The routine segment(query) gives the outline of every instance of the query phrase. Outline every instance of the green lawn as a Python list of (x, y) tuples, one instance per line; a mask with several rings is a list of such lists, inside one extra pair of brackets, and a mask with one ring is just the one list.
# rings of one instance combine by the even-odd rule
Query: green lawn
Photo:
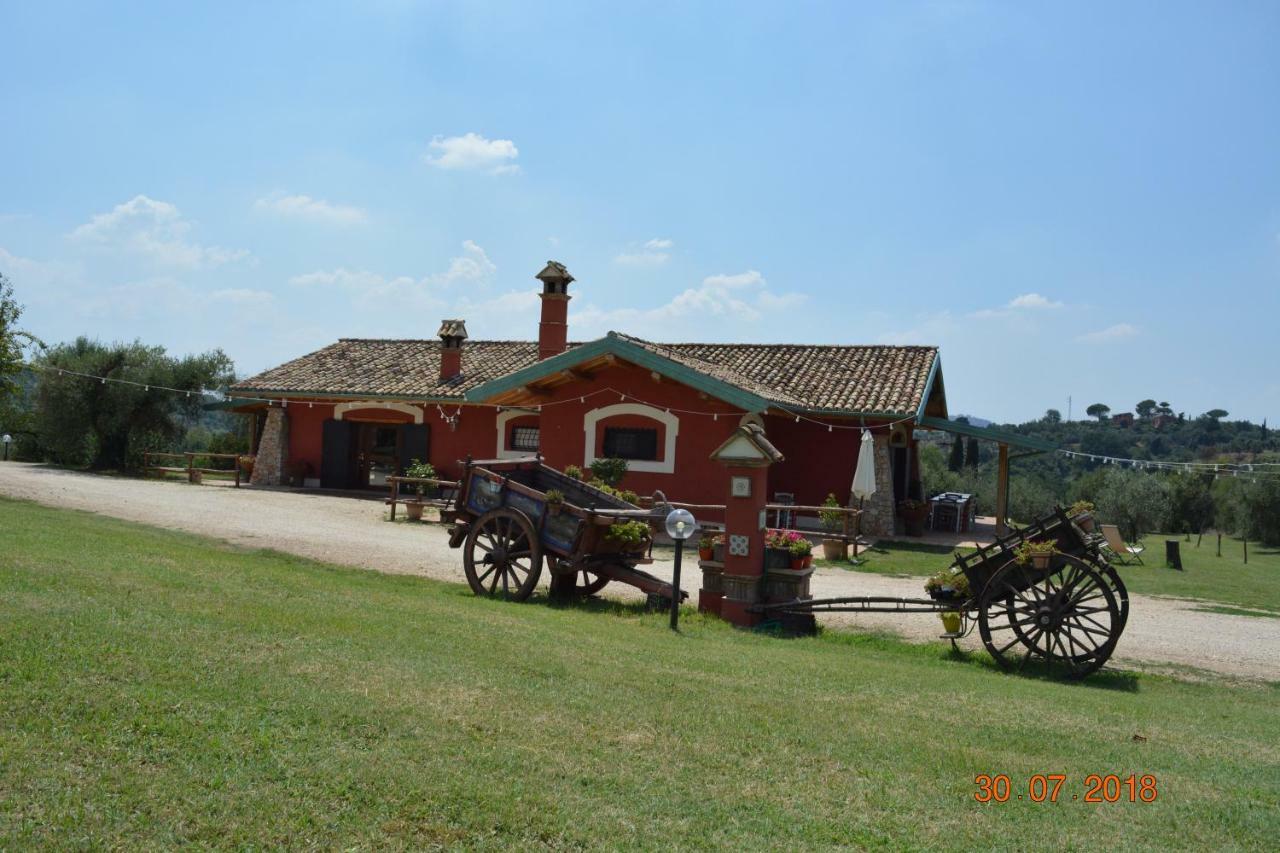
[[(1152, 676), (1104, 674), (1081, 685), (998, 673), (983, 657), (953, 659), (940, 645), (912, 646), (868, 636), (838, 635), (791, 641), (738, 631), (687, 612), (680, 636), (667, 631), (664, 616), (608, 603), (569, 608), (479, 600), (463, 586), (344, 569), (83, 514), (0, 500), (0, 850), (45, 847), (296, 846), (345, 847), (815, 847), (1072, 848), (1269, 847), (1280, 821), (1280, 687), (1193, 684)], [(1089, 773), (1155, 774), (1159, 791), (1155, 803), (1086, 804), (1077, 800)], [(972, 798), (978, 773), (1007, 773), (1016, 781), (1010, 802), (980, 805)], [(1056, 805), (1015, 799), (1033, 773), (1067, 774)]]
[[(1138, 593), (1201, 599), (1221, 605), (1253, 611), (1280, 612), (1280, 549), (1250, 543), (1248, 565), (1243, 562), (1243, 544), (1240, 540), (1223, 536), (1222, 557), (1216, 556), (1216, 540), (1205, 537), (1197, 549), (1194, 535), (1189, 542), (1183, 536), (1152, 534), (1143, 539), (1145, 565), (1118, 566), (1129, 590)], [(926, 577), (951, 563), (953, 549), (920, 543), (885, 542), (859, 555), (866, 561), (855, 567), (847, 563), (816, 560), (817, 565), (890, 575)], [(1165, 568), (1165, 541), (1168, 537), (1180, 539), (1184, 571)]]

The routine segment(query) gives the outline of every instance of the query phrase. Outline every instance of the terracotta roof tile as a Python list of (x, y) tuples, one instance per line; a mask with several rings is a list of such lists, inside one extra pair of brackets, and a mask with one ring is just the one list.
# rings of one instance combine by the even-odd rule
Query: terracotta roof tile
[[(914, 414), (920, 404), (937, 351), (936, 347), (910, 346), (771, 345), (695, 343), (659, 344), (615, 333), (620, 338), (784, 407), (847, 412)], [(387, 396), (460, 399), (468, 390), (537, 362), (537, 342), (520, 341), (469, 341), (462, 348), (462, 374), (443, 383), (439, 378), (439, 340), (343, 339), (334, 344), (237, 383), (235, 390), (279, 393)]]

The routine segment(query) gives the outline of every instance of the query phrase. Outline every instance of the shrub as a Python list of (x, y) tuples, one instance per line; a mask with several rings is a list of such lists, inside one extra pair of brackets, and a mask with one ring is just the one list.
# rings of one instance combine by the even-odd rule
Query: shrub
[(927, 579), (924, 586), (927, 593), (939, 592), (944, 589), (952, 589), (958, 598), (969, 598), (971, 594), (967, 576), (963, 572), (947, 566)]
[(650, 537), (650, 529), (646, 523), (636, 520), (615, 523), (608, 528), (605, 534), (605, 540), (617, 546), (620, 550), (630, 552), (641, 549)]
[[(845, 513), (830, 511), (820, 511), (819, 515), (821, 524), (823, 529), (828, 532), (836, 532), (843, 528)], [(829, 494), (823, 502), (823, 506), (839, 508), (840, 504), (833, 492)]]
[(618, 458), (604, 458), (593, 461), (590, 466), (593, 481), (615, 487), (620, 483), (627, 471), (628, 465), (626, 460)]
[(572, 464), (565, 467), (564, 474), (572, 479), (579, 481), (583, 480), (583, 471), (581, 467)]
[(1034, 558), (1038, 556), (1051, 556), (1059, 552), (1055, 542), (1051, 541), (1043, 541), (1029, 540), (1020, 544), (1014, 551), (1015, 560), (1022, 565), (1028, 565), (1032, 563)]
[[(438, 477), (435, 467), (430, 463), (414, 458), (405, 470), (405, 475), (409, 477), (429, 479), (435, 479)], [(420, 497), (424, 495), (429, 488), (436, 488), (426, 484), (418, 483), (414, 485), (416, 492)]]

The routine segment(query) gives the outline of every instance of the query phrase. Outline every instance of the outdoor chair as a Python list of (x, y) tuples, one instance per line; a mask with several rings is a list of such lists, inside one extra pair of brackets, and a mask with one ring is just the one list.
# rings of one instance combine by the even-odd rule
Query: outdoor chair
[(1144, 564), (1140, 555), (1144, 551), (1144, 547), (1140, 545), (1130, 545), (1125, 542), (1117, 526), (1112, 524), (1100, 524), (1107, 548), (1114, 555), (1121, 564), (1128, 564), (1132, 561), (1136, 561), (1140, 566)]

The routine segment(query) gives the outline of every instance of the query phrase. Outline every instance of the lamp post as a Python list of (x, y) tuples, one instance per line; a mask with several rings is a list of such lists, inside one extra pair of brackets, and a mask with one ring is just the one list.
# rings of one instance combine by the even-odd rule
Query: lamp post
[(684, 541), (692, 536), (697, 527), (696, 519), (689, 511), (682, 509), (675, 509), (666, 516), (665, 523), (666, 532), (675, 541), (675, 553), (672, 586), (673, 590), (670, 617), (670, 628), (678, 631), (678, 620), (680, 604), (680, 584), (681, 562)]
[(3, 443), (3, 461), (8, 461), (9, 447), (12, 441), (12, 436), (8, 434), (4, 434), (0, 439)]

